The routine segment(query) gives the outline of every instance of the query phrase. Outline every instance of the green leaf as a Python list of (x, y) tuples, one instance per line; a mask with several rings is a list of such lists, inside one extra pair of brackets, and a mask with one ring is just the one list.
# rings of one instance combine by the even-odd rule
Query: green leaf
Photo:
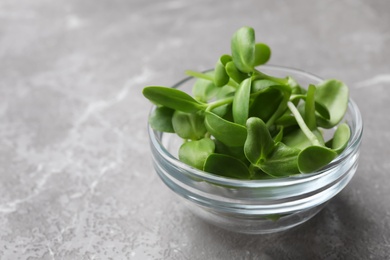
[(277, 89), (282, 92), (289, 97), (290, 97), (292, 90), (292, 88), (290, 86), (281, 84), (275, 84), (269, 87), (276, 89)]
[(330, 114), (327, 108), (328, 107), (326, 107), (320, 103), (316, 101), (315, 102), (315, 109), (316, 111), (323, 119), (328, 120), (330, 119)]
[(187, 113), (179, 111), (175, 111), (172, 118), (172, 124), (175, 131), (177, 135), (184, 139), (198, 140), (204, 137), (207, 130), (204, 124), (204, 116), (198, 113)]
[(277, 143), (282, 141), (284, 133), (284, 127), (282, 126), (277, 133), (273, 138), (274, 142)]
[(256, 43), (255, 46), (255, 57), (254, 66), (258, 66), (264, 64), (270, 59), (271, 55), (271, 50), (269, 46), (263, 43)]
[(175, 132), (173, 128), (172, 121), (172, 117), (175, 110), (168, 108), (169, 107), (160, 106), (155, 109), (151, 114), (148, 121), (150, 125), (154, 130), (162, 132), (174, 133)]
[(244, 147), (242, 146), (228, 146), (216, 139), (214, 140), (215, 144), (215, 153), (228, 155), (236, 158), (247, 164), (248, 164), (248, 161), (244, 153)]
[(226, 63), (226, 71), (229, 77), (235, 81), (235, 82), (240, 83), (248, 77), (248, 75), (238, 70), (236, 66), (233, 61)]
[(292, 126), (297, 125), (297, 122), (294, 116), (288, 113), (285, 113), (276, 120), (275, 123), (277, 125), (285, 127), (289, 127)]
[(219, 93), (218, 91), (217, 96), (216, 98), (218, 99), (222, 99), (226, 97), (233, 96), (236, 90), (237, 89), (233, 87), (228, 85), (226, 85), (220, 88), (219, 89)]
[(276, 110), (267, 121), (266, 123), (267, 127), (271, 127), (278, 118), (284, 114), (287, 109), (287, 104), (289, 100), (291, 93), (291, 89), (289, 86), (283, 85), (276, 85), (271, 87), (279, 90), (283, 93), (282, 98)]
[(219, 154), (211, 154), (206, 160), (204, 167), (204, 171), (225, 177), (237, 179), (250, 179), (250, 173), (248, 167), (241, 161), (233, 157), (227, 155)]
[(152, 102), (156, 104), (168, 107), (172, 109), (181, 111), (189, 113), (194, 112), (205, 109), (206, 105), (200, 103), (186, 93), (182, 91), (172, 88), (163, 87), (157, 86), (150, 86), (143, 89), (143, 95)]
[(213, 81), (202, 79), (197, 79), (192, 89), (192, 93), (195, 99), (201, 102), (205, 103), (215, 97), (220, 89), (216, 87)]
[(239, 87), (235, 94), (232, 106), (232, 110), (233, 114), (234, 122), (238, 124), (245, 125), (248, 118), (249, 110), (249, 105), (251, 86), (251, 80), (252, 79), (248, 78), (243, 81), (242, 82)]
[(226, 114), (230, 112), (231, 114), (231, 108), (232, 108), (231, 104), (224, 104), (226, 105), (219, 106), (211, 110), (210, 111), (215, 114), (218, 115), (218, 116), (223, 118)]
[(271, 80), (263, 79), (259, 79), (257, 80), (253, 80), (252, 83), (251, 91), (252, 93), (261, 92), (267, 90), (269, 87), (274, 86), (280, 84)]
[(247, 27), (243, 27), (234, 33), (231, 42), (231, 46), (232, 58), (235, 65), (241, 72), (249, 73), (253, 71), (255, 63), (255, 33), (253, 28)]
[[(255, 167), (249, 167), (249, 169), (251, 173), (251, 179), (254, 180), (265, 180), (273, 179), (277, 178), (266, 173), (259, 168), (254, 166)], [(252, 169), (252, 173), (251, 171)]]
[(213, 113), (206, 111), (205, 115), (205, 125), (209, 133), (217, 139), (226, 145), (235, 147), (238, 146), (243, 146), (245, 142), (247, 134), (247, 130), (244, 126), (228, 121), (218, 116)]
[(205, 162), (207, 158), (210, 154), (214, 153), (215, 148), (215, 144), (214, 143), (211, 139), (207, 138), (204, 138), (199, 140), (186, 142), (182, 144), (179, 150), (179, 159), (183, 162), (198, 169), (203, 170), (203, 167)]
[[(284, 136), (283, 141), (284, 144), (290, 147), (293, 147), (297, 149), (302, 150), (310, 146), (312, 146), (312, 142), (311, 142), (300, 128), (299, 128)], [(323, 136), (321, 132), (317, 129), (313, 129), (312, 132), (317, 138), (321, 145), (325, 144), (324, 143)]]
[(320, 146), (309, 146), (300, 152), (298, 156), (298, 167), (301, 173), (310, 173), (318, 170), (322, 168), (328, 164), (334, 159), (337, 157), (337, 153), (334, 151), (326, 147)]
[(315, 109), (315, 101), (314, 96), (316, 91), (316, 87), (313, 85), (309, 85), (307, 95), (306, 93), (305, 112), (305, 117), (304, 119), (306, 124), (310, 130), (314, 130), (317, 126), (316, 120)]
[(288, 87), (290, 90), (291, 93), (292, 88), (299, 86), (295, 80), (289, 76), (285, 78), (280, 78), (269, 75), (266, 74), (258, 70), (254, 69), (252, 77), (255, 79), (253, 80), (261, 79), (265, 79), (273, 81), (278, 83), (279, 85)]
[(274, 147), (275, 144), (264, 122), (260, 118), (252, 117), (247, 120), (246, 126), (247, 124), (247, 138), (245, 142), (244, 149), (245, 154), (247, 158), (252, 164), (256, 165), (260, 165), (266, 160), (267, 156), (271, 151)]
[(317, 119), (318, 126), (326, 128), (331, 128), (337, 125), (341, 121), (345, 114), (348, 106), (349, 91), (347, 86), (343, 82), (336, 80), (328, 80), (319, 84), (316, 91), (315, 98), (316, 101), (324, 106), (329, 111), (330, 119), (319, 117)]
[(347, 145), (350, 138), (351, 132), (349, 126), (345, 123), (343, 123), (338, 126), (334, 134), (332, 142), (332, 148), (335, 152), (339, 154), (344, 150)]
[(215, 66), (214, 81), (214, 82), (217, 87), (221, 87), (226, 85), (227, 84), (228, 84), (230, 78), (226, 71), (226, 69), (225, 67), (228, 62), (232, 61), (232, 57), (229, 55), (222, 55)]
[(287, 76), (285, 80), (287, 81), (286, 84), (283, 84), (287, 86), (292, 90), (298, 88), (296, 87), (300, 87), (300, 86), (295, 79), (290, 76)]
[(323, 143), (317, 136), (314, 132), (314, 130), (312, 131), (308, 128), (302, 117), (302, 116), (298, 110), (295, 106), (290, 100), (288, 103), (288, 107), (295, 118), (302, 132), (303, 132), (313, 145), (317, 145), (319, 146), (323, 145)]
[(268, 156), (262, 163), (258, 165), (263, 171), (272, 176), (277, 177), (281, 177), (293, 175), (299, 173), (299, 170), (297, 164), (298, 155), (300, 151), (298, 149), (292, 148), (287, 146), (282, 143), (277, 143), (272, 151)]
[[(315, 102), (315, 109), (316, 111), (319, 115), (320, 116), (325, 119), (328, 120), (330, 119), (330, 115), (328, 110), (327, 107), (316, 101)], [(296, 105), (297, 105), (300, 99), (305, 100), (307, 99), (306, 95), (302, 94), (292, 94), (290, 100), (291, 101)]]
[(283, 99), (283, 95), (279, 90), (271, 88), (267, 88), (267, 89), (256, 96), (250, 106), (249, 115), (251, 117), (258, 117), (264, 121), (268, 121), (271, 116), (275, 113)]
[(308, 91), (307, 90), (298, 85), (294, 87), (292, 87), (292, 96), (295, 95), (304, 94)]

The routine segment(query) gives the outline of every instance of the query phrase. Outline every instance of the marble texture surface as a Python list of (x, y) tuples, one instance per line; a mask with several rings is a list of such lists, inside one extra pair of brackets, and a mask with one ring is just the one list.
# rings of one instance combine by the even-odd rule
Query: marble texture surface
[[(385, 0), (366, 1), (362, 0), (284, 1), (250, 0), (246, 1), (180, 0), (65, 0), (0, 0), (0, 259), (292, 259), (390, 259), (390, 107), (390, 2)], [(352, 97), (358, 104), (364, 117), (365, 129), (359, 169), (351, 183), (314, 218), (303, 225), (286, 232), (269, 235), (253, 236), (234, 234), (205, 224), (181, 207), (171, 191), (159, 180), (152, 167), (146, 128), (146, 119), (150, 105), (141, 94), (143, 86), (156, 84), (170, 86), (183, 77), (185, 69), (203, 70), (212, 67), (219, 56), (229, 51), (230, 35), (244, 24), (255, 28), (258, 40), (268, 43), (273, 49), (272, 64), (299, 68), (327, 78), (335, 78), (345, 81), (350, 87)]]

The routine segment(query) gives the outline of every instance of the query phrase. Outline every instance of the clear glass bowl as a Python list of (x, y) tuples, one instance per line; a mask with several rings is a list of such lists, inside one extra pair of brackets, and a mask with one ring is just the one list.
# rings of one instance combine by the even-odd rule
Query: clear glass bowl
[[(320, 171), (284, 178), (265, 180), (239, 180), (222, 177), (201, 171), (185, 164), (177, 159), (177, 152), (182, 140), (173, 134), (168, 134), (155, 131), (149, 127), (149, 134), (154, 166), (157, 173), (165, 184), (178, 195), (189, 209), (195, 214), (206, 221), (222, 228), (240, 233), (257, 234), (271, 233), (288, 229), (307, 221), (321, 210), (327, 202), (342, 190), (349, 182), (355, 173), (358, 165), (359, 150), (363, 131), (363, 125), (361, 115), (357, 106), (353, 100), (349, 100), (348, 109), (344, 119), (351, 128), (351, 137), (348, 145), (341, 155)], [(319, 83), (322, 79), (309, 73), (289, 68), (273, 66), (261, 66), (260, 71), (278, 77), (292, 76), (301, 86)], [(173, 87), (189, 91), (194, 83), (194, 79), (190, 77), (181, 81)]]

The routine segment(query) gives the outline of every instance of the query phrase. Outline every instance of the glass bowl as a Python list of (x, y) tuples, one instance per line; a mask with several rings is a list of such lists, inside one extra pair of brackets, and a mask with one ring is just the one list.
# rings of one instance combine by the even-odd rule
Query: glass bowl
[[(363, 124), (360, 112), (355, 102), (350, 99), (344, 120), (349, 126), (351, 130), (351, 138), (345, 150), (340, 155), (324, 168), (315, 172), (277, 179), (257, 180), (237, 180), (210, 174), (186, 165), (177, 159), (177, 151), (183, 141), (174, 134), (160, 133), (148, 127), (154, 167), (163, 182), (182, 199), (183, 203), (196, 215), (208, 222), (222, 228), (236, 232), (252, 234), (261, 234), (277, 232), (291, 228), (307, 221), (320, 211), (328, 201), (341, 191), (349, 182), (355, 173), (358, 165), (359, 150), (363, 131)], [(260, 71), (276, 77), (292, 76), (301, 86), (320, 83), (322, 79), (309, 73), (294, 69), (275, 66), (261, 66)], [(193, 78), (189, 77), (181, 81), (173, 87), (189, 92), (194, 82)]]

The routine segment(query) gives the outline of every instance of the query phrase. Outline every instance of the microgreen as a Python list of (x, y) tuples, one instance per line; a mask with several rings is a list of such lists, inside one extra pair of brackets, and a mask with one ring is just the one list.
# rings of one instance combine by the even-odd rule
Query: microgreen
[(201, 170), (203, 170), (204, 163), (209, 156), (214, 153), (215, 147), (215, 142), (208, 138), (204, 138), (199, 140), (184, 142), (181, 146), (179, 150), (179, 159), (185, 163)]
[(152, 86), (144, 88), (143, 92), (144, 96), (154, 103), (160, 105), (168, 107), (176, 110), (190, 113), (198, 111), (204, 108), (205, 105), (197, 101), (192, 97), (186, 93), (182, 91), (176, 89), (157, 86)]
[(216, 86), (221, 87), (225, 86), (228, 82), (229, 82), (230, 78), (226, 71), (226, 64), (231, 61), (232, 61), (232, 57), (229, 55), (224, 55), (222, 56), (221, 56), (217, 63), (216, 63), (214, 72), (215, 72), (214, 76), (214, 80), (213, 80)]
[[(317, 171), (327, 165), (344, 151), (352, 133), (347, 123), (342, 122), (348, 106), (348, 87), (339, 80), (327, 80), (315, 85), (301, 86), (290, 75), (281, 78), (261, 72), (261, 66), (270, 59), (271, 51), (268, 45), (255, 41), (255, 30), (249, 27), (243, 27), (235, 32), (231, 40), (231, 54), (222, 54), (215, 64), (214, 70), (205, 73), (187, 70), (186, 74), (196, 79), (192, 89), (192, 96), (178, 89), (158, 86), (145, 87), (143, 91), (144, 96), (156, 105), (149, 118), (149, 124), (155, 131), (174, 133), (184, 140), (178, 152), (181, 161), (195, 168), (220, 176), (238, 179), (262, 179), (282, 177)], [(325, 130), (330, 138), (325, 140)]]
[(207, 102), (207, 101), (212, 99), (216, 96), (220, 89), (221, 88), (216, 87), (216, 86), (213, 81), (202, 79), (198, 79), (195, 83), (192, 89), (192, 94), (194, 98), (198, 101), (203, 102)]
[(204, 123), (209, 133), (218, 140), (228, 146), (234, 147), (239, 146), (243, 146), (247, 137), (247, 129), (243, 126), (222, 118), (211, 112), (206, 111), (206, 114)]
[(175, 111), (175, 110), (163, 106), (159, 106), (152, 112), (149, 118), (149, 123), (153, 129), (162, 132), (174, 133), (175, 132), (173, 127), (172, 120), (173, 115)]
[(247, 78), (247, 74), (243, 72), (238, 69), (236, 64), (232, 61), (231, 61), (227, 63), (225, 67), (227, 75), (232, 79), (232, 81), (236, 83), (236, 86), (238, 86), (237, 82), (238, 83), (240, 83)]
[(204, 124), (204, 115), (200, 113), (187, 113), (179, 111), (175, 111), (172, 118), (172, 124), (173, 128), (177, 135), (184, 139), (194, 140), (198, 140), (202, 138), (206, 134), (207, 130)]
[(206, 160), (204, 166), (204, 170), (211, 173), (227, 177), (238, 179), (250, 179), (250, 173), (248, 167), (241, 161), (231, 156), (223, 154), (211, 154)]
[(325, 128), (331, 128), (337, 125), (342, 119), (347, 110), (348, 102), (349, 91), (347, 86), (343, 82), (336, 80), (328, 80), (323, 82), (318, 85), (315, 98), (317, 102), (325, 106), (329, 112), (330, 116), (329, 119), (318, 117), (318, 125)]
[(233, 61), (238, 70), (244, 73), (248, 73), (253, 72), (255, 64), (256, 59), (255, 53), (256, 49), (255, 44), (255, 32), (253, 28), (247, 27), (242, 27), (234, 33), (231, 41), (231, 45), (232, 55)]
[(243, 125), (245, 125), (247, 118), (248, 120), (249, 108), (250, 95), (251, 87), (251, 82), (250, 78), (248, 78), (241, 82), (241, 83), (234, 96), (232, 108), (233, 118), (235, 123)]

